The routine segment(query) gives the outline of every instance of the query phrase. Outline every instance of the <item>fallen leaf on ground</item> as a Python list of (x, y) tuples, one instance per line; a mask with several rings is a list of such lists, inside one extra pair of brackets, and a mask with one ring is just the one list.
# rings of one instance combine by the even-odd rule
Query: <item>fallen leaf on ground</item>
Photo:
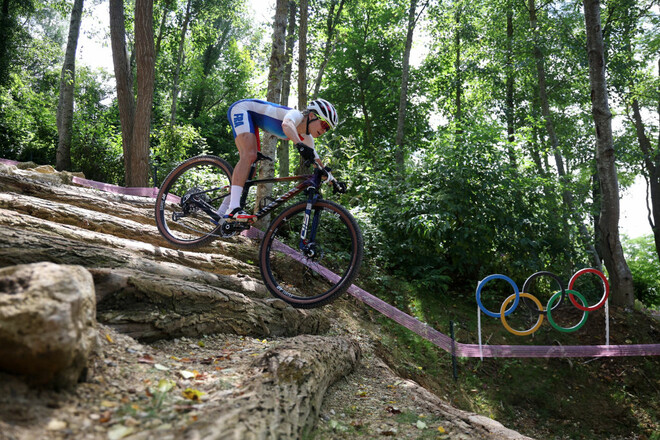
[(147, 354), (146, 354), (138, 358), (138, 363), (150, 364), (154, 364), (155, 362), (155, 361), (151, 355)]
[(185, 398), (195, 401), (200, 401), (202, 396), (206, 393), (204, 393), (198, 390), (190, 388), (186, 388), (182, 393)]

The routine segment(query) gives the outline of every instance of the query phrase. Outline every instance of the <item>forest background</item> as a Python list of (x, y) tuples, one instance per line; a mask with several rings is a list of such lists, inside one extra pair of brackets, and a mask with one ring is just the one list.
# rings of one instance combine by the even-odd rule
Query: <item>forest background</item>
[[(585, 18), (582, 1), (422, 1), (308, 0), (258, 4), (270, 21), (258, 20), (246, 1), (210, 0), (120, 1), (2, 0), (0, 63), (0, 157), (47, 164), (84, 173), (87, 178), (122, 185), (157, 185), (175, 164), (198, 153), (216, 154), (235, 164), (238, 157), (225, 113), (232, 102), (248, 97), (267, 98), (300, 107), (318, 95), (334, 103), (340, 114), (341, 125), (320, 139), (319, 150), (350, 188), (341, 200), (359, 219), (365, 235), (367, 264), (362, 276), (398, 306), (414, 313), (418, 298), (449, 296), (472, 303), (475, 283), (490, 273), (503, 273), (519, 281), (539, 270), (551, 270), (566, 279), (578, 268), (602, 264), (602, 213), (619, 207), (602, 202), (592, 104)], [(621, 240), (634, 285), (634, 295), (612, 295), (622, 305), (660, 306), (660, 233), (654, 226), (660, 218), (659, 37), (657, 0), (611, 0), (599, 6), (610, 109), (614, 116), (613, 147), (618, 191), (639, 181), (649, 184), (647, 217), (652, 234)], [(77, 8), (84, 27), (91, 22), (95, 38), (114, 43), (111, 68), (97, 69), (66, 57), (78, 47), (79, 35), (72, 35)], [(132, 122), (146, 133), (144, 157), (130, 156), (136, 140), (126, 130), (122, 100), (128, 94), (133, 104)], [(123, 25), (121, 39), (96, 22), (91, 11), (109, 7), (123, 14), (114, 18)], [(289, 145), (279, 144), (275, 174), (295, 173), (298, 159)], [(150, 99), (144, 100), (145, 70), (140, 69), (145, 55), (154, 59)], [(421, 35), (424, 55), (410, 65), (413, 37)], [(147, 16), (152, 47), (140, 48), (146, 28), (137, 25)], [(71, 90), (71, 116), (68, 124), (62, 104), (67, 89)], [(116, 41), (123, 41), (127, 50), (117, 50)], [(86, 57), (84, 43), (77, 58)], [(123, 93), (115, 78), (123, 78)]]

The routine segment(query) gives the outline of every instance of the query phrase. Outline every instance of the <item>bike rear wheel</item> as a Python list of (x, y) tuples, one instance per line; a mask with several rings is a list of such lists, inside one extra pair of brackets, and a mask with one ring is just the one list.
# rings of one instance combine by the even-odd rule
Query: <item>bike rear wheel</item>
[(221, 235), (220, 217), (215, 212), (220, 206), (224, 198), (230, 195), (231, 178), (233, 169), (225, 160), (215, 156), (206, 155), (194, 157), (183, 162), (170, 172), (163, 182), (156, 199), (155, 214), (157, 227), (161, 234), (170, 242), (181, 248), (193, 248), (205, 245)]
[(319, 200), (313, 205), (309, 221), (307, 237), (314, 238), (301, 245), (301, 236), (307, 202), (298, 203), (286, 209), (273, 221), (266, 232), (260, 248), (260, 271), (267, 287), (272, 294), (297, 308), (312, 308), (327, 304), (335, 299), (348, 288), (359, 271), (363, 254), (363, 239), (358, 225), (353, 217), (346, 209), (331, 201)]

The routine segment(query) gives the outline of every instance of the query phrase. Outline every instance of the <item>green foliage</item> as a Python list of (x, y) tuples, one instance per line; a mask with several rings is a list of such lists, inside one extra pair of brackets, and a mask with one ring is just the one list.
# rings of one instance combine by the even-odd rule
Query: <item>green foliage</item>
[(201, 136), (195, 127), (189, 124), (177, 126), (172, 126), (168, 124), (163, 124), (160, 129), (153, 134), (152, 160), (157, 172), (157, 180), (161, 181), (177, 164), (190, 157), (206, 153), (208, 152), (208, 146), (205, 139)]
[(648, 307), (655, 308), (660, 308), (660, 280), (657, 275), (660, 274), (660, 264), (652, 235), (645, 236), (633, 239), (625, 239), (623, 243), (627, 262), (632, 274), (636, 298)]
[(117, 107), (109, 107), (103, 103), (108, 101), (112, 94), (107, 85), (107, 78), (98, 78), (95, 73), (86, 68), (82, 68), (77, 70), (77, 79), (75, 91), (76, 110), (74, 116), (71, 156), (73, 170), (83, 172), (86, 178), (114, 184), (124, 184), (124, 172), (123, 153), (120, 128), (117, 122)]
[(0, 157), (22, 161), (32, 161), (43, 164), (54, 163), (57, 145), (56, 110), (57, 97), (52, 86), (58, 79), (52, 72), (41, 80), (12, 74), (10, 81), (10, 87), (0, 90)]

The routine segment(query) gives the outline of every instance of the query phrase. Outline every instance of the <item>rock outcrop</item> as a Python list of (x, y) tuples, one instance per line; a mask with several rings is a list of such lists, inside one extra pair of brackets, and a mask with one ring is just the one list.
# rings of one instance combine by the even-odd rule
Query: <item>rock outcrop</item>
[(96, 342), (95, 293), (92, 276), (87, 270), (79, 266), (62, 266), (50, 263), (11, 266), (0, 270), (0, 370), (20, 375), (30, 384), (60, 388), (69, 388), (75, 385), (85, 373), (90, 355)]

